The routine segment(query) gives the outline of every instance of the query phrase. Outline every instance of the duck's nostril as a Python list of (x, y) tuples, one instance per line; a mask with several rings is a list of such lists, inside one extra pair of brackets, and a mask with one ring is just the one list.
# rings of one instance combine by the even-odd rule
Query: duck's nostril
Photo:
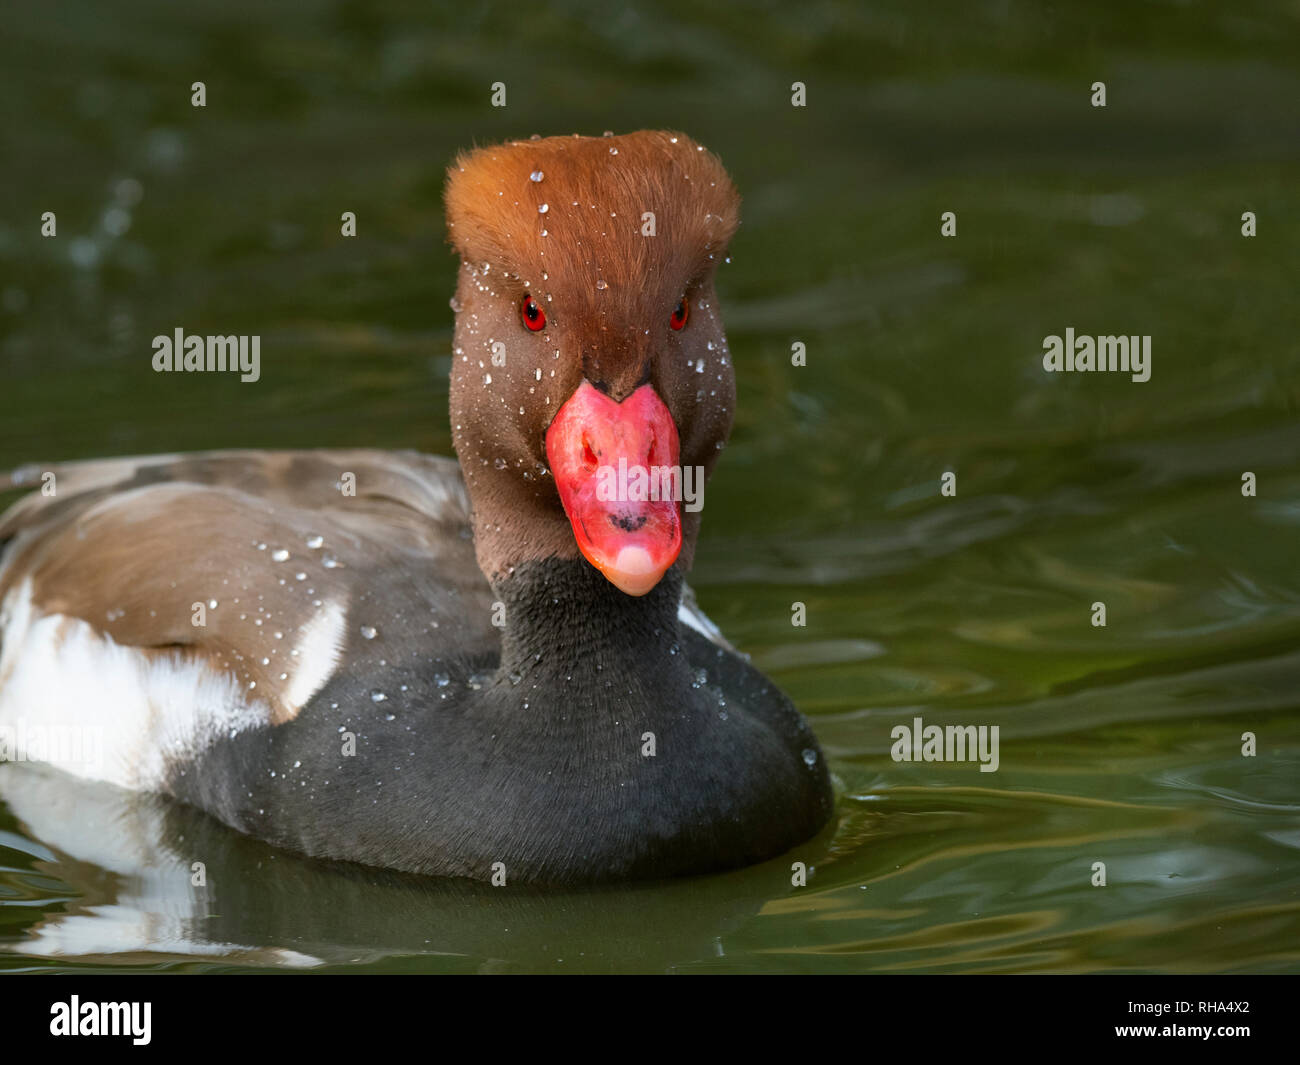
[(598, 459), (588, 440), (584, 437), (582, 441), (583, 449), (583, 459), (584, 463), (589, 470), (595, 468), (598, 463)]
[(610, 514), (609, 519), (610, 523), (621, 530), (630, 533), (639, 531), (645, 524), (647, 520), (647, 515), (642, 515), (631, 517), (622, 515)]

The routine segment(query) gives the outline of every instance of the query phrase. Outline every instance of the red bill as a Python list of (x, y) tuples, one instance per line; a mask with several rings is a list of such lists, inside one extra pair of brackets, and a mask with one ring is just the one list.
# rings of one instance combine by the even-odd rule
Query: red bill
[(644, 595), (654, 587), (677, 558), (681, 548), (680, 489), (674, 494), (672, 476), (680, 477), (678, 432), (669, 410), (649, 383), (640, 387), (619, 403), (602, 393), (585, 380), (554, 417), (545, 438), (548, 461), (576, 541), (584, 557), (618, 588), (632, 597)]

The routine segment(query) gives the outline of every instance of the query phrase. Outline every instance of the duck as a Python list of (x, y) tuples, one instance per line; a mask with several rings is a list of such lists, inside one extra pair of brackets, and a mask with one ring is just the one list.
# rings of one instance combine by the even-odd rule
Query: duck
[(768, 862), (816, 838), (834, 817), (831, 777), (813, 729), (785, 694), (724, 639), (685, 583), (699, 537), (704, 490), (730, 434), (737, 392), (714, 279), (739, 223), (739, 195), (718, 158), (684, 133), (648, 130), (618, 136), (523, 139), (461, 152), (446, 172), (445, 207), (449, 245), (458, 259), (449, 407), (455, 458), (369, 449), (231, 450), (28, 465), (0, 478), (0, 489), (29, 488), (0, 518), (0, 727), (12, 758), (45, 761), (63, 772), (190, 805), (240, 833), (309, 858), (498, 884), (578, 885), (699, 875)]

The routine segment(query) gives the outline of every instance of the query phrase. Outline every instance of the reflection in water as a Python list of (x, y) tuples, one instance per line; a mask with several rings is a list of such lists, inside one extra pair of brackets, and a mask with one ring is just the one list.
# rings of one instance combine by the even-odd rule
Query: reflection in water
[[(0, 770), (0, 797), (22, 825), (25, 837), (0, 838), (9, 877), (47, 895), (57, 882), (65, 904), (26, 916), (37, 919), (8, 945), (15, 953), (42, 958), (149, 963), (161, 955), (199, 956), (239, 964), (301, 968), (374, 962), (396, 955), (439, 955), (465, 958), (470, 967), (504, 969), (540, 962), (557, 969), (660, 971), (705, 956), (724, 956), (723, 937), (758, 911), (766, 896), (789, 875), (769, 865), (765, 876), (726, 876), (625, 889), (557, 893), (456, 881), (434, 881), (290, 855), (233, 832), (196, 810), (157, 797), (143, 796), (34, 765), (14, 764)], [(203, 863), (203, 886), (193, 884), (195, 862)], [(668, 935), (646, 934), (660, 926)]]

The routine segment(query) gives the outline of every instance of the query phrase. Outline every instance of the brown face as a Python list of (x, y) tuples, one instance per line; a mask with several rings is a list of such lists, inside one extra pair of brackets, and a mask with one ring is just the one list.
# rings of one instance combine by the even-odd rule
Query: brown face
[(718, 161), (681, 134), (642, 132), (620, 138), (547, 138), (476, 150), (450, 170), (447, 197), (450, 236), (462, 259), (457, 294), (451, 396), (453, 437), (473, 503), (479, 564), (491, 580), (526, 560), (584, 557), (629, 595), (645, 594), (680, 555), (689, 566), (698, 527), (698, 495), (730, 431), (735, 383), (713, 285), (714, 273), (737, 223), (738, 199)]

